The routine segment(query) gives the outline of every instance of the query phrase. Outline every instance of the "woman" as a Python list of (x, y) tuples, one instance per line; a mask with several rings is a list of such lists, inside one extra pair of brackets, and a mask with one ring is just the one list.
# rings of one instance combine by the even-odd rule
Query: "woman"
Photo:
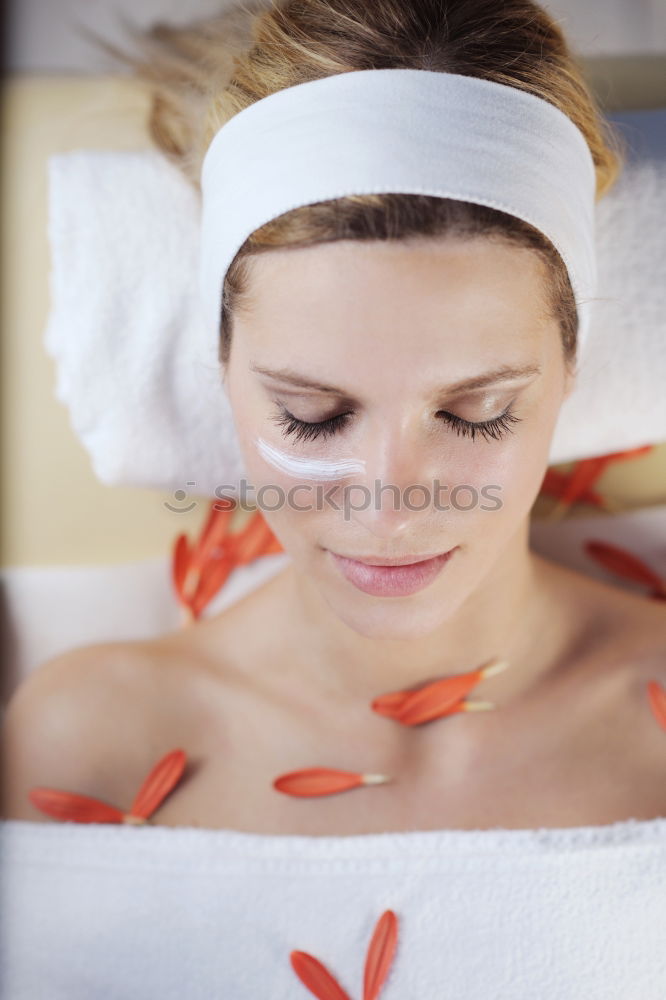
[[(221, 615), (151, 642), (111, 643), (75, 650), (44, 665), (15, 693), (6, 718), (6, 819), (52, 822), (27, 799), (34, 785), (66, 788), (110, 802), (129, 803), (155, 760), (176, 746), (184, 748), (194, 767), (152, 817), (158, 826), (265, 834), (334, 836), (425, 831), (600, 827), (628, 820), (650, 821), (666, 815), (666, 738), (649, 711), (647, 682), (666, 682), (666, 640), (662, 605), (593, 580), (533, 554), (528, 545), (529, 512), (541, 487), (559, 409), (575, 384), (578, 314), (565, 262), (542, 232), (517, 217), (484, 205), (414, 194), (378, 194), (298, 207), (255, 230), (230, 267), (224, 286), (220, 357), (250, 481), (258, 488), (333, 480), (332, 503), (284, 503), (263, 513), (292, 562)], [(609, 190), (620, 169), (617, 149), (556, 23), (534, 3), (326, 0), (286, 1), (255, 16), (252, 47), (237, 50), (232, 83), (220, 78), (228, 22), (181, 31), (155, 28), (149, 40), (159, 51), (138, 70), (159, 84), (150, 123), (158, 144), (197, 183), (204, 155), (217, 131), (241, 109), (295, 84), (355, 70), (395, 67), (435, 70), (497, 82), (545, 99), (564, 113), (584, 135), (594, 162), (597, 198)], [(459, 710), (422, 725), (402, 725), (371, 707), (373, 700), (497, 663), (473, 688), (478, 711)], [(310, 766), (386, 775), (391, 781), (315, 798), (279, 795), (274, 778)], [(355, 485), (389, 484), (403, 503), (344, 493), (333, 472), (351, 461)]]

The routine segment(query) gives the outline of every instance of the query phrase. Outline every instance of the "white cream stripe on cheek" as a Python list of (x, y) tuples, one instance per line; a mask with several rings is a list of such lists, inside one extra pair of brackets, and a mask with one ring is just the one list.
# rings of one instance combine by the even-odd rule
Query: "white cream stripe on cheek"
[(351, 475), (365, 472), (365, 461), (349, 459), (333, 460), (323, 460), (302, 458), (289, 455), (277, 449), (261, 438), (256, 438), (255, 443), (260, 454), (277, 469), (294, 478), (302, 478), (326, 481), (345, 478)]

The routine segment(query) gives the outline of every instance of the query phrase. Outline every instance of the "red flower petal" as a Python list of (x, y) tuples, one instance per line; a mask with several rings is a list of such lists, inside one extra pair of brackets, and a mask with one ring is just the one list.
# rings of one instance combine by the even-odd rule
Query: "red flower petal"
[(232, 557), (228, 554), (221, 557), (212, 558), (201, 568), (198, 583), (194, 594), (189, 603), (193, 616), (198, 619), (201, 615), (205, 607), (209, 604), (225, 583), (234, 568)]
[(192, 555), (191, 564), (193, 568), (200, 570), (204, 566), (213, 550), (222, 545), (224, 541), (228, 536), (236, 507), (236, 502), (231, 498), (222, 498), (211, 502), (208, 516)]
[(263, 549), (261, 555), (277, 554), (281, 553), (285, 550), (276, 536), (272, 534), (270, 539)]
[[(493, 660), (486, 666), (464, 674), (449, 676), (427, 684), (415, 691), (407, 692), (395, 692), (381, 696), (371, 703), (371, 707), (382, 714), (386, 714), (405, 725), (417, 725), (464, 709), (460, 702), (483, 678), (503, 670), (508, 664), (504, 661)], [(403, 699), (399, 704), (397, 698), (398, 694)]]
[[(569, 480), (569, 476), (555, 469), (549, 468), (546, 472), (539, 492), (544, 495), (550, 495), (560, 499), (566, 490)], [(604, 503), (603, 499), (599, 493), (591, 489), (585, 489), (578, 497), (579, 501), (591, 505), (601, 507)]]
[(141, 787), (129, 811), (130, 815), (137, 817), (147, 818), (152, 815), (179, 781), (183, 773), (186, 763), (186, 753), (181, 749), (174, 749), (163, 756), (151, 770)]
[(289, 772), (274, 779), (273, 786), (276, 790), (293, 796), (304, 797), (323, 796), (340, 792), (363, 785), (386, 783), (390, 779), (385, 775), (365, 774), (341, 770), (316, 767)]
[(28, 798), (36, 807), (45, 813), (57, 819), (85, 823), (122, 823), (124, 815), (122, 811), (95, 798), (74, 793), (46, 787), (32, 787), (28, 793)]
[(321, 962), (306, 952), (300, 951), (291, 951), (290, 958), (292, 967), (301, 981), (320, 1000), (350, 1000), (348, 995), (337, 982)]
[(394, 912), (389, 909), (382, 914), (377, 923), (368, 950), (364, 972), (364, 983), (363, 1000), (376, 1000), (385, 981), (391, 966), (397, 944), (397, 918)]
[(666, 582), (641, 559), (625, 549), (597, 539), (589, 539), (584, 544), (585, 552), (612, 573), (632, 581), (649, 586), (658, 594), (663, 593), (666, 588)]
[(172, 556), (172, 582), (176, 593), (182, 604), (185, 599), (185, 583), (189, 567), (191, 554), (188, 540), (186, 534), (182, 534), (178, 536), (174, 545)]
[(242, 530), (231, 537), (230, 541), (232, 548), (234, 564), (239, 566), (250, 562), (266, 552), (269, 547), (273, 550), (277, 541), (261, 512), (257, 509)]
[(591, 487), (600, 477), (609, 463), (609, 459), (606, 455), (578, 461), (569, 477), (565, 488), (561, 496), (561, 503), (568, 505), (580, 499), (582, 494)]
[(666, 731), (666, 691), (657, 680), (651, 680), (647, 685), (649, 702), (653, 715), (661, 727)]

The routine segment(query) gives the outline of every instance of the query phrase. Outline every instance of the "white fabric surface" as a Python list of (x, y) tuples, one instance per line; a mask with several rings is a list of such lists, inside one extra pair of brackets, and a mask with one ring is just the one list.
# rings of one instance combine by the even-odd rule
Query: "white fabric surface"
[[(210, 358), (215, 349), (207, 340), (198, 291), (199, 200), (193, 188), (159, 152), (78, 151), (49, 158), (51, 271), (51, 311), (45, 335), (45, 347), (56, 363), (56, 397), (68, 407), (73, 428), (89, 453), (97, 478), (108, 484), (150, 486), (173, 490), (189, 485), (202, 496), (220, 495), (244, 477), (244, 466), (219, 366)], [(631, 161), (616, 188), (597, 204), (598, 294), (577, 387), (562, 407), (549, 457), (551, 464), (666, 440), (666, 396), (663, 391), (666, 361), (664, 260), (666, 256), (666, 160), (644, 158)]]
[(290, 966), (291, 950), (307, 951), (323, 962), (353, 1000), (361, 1000), (364, 956), (376, 921), (387, 907), (398, 916), (398, 947), (379, 1000), (662, 1000), (666, 994), (666, 818), (593, 827), (525, 830), (417, 831), (337, 837), (266, 835), (229, 830), (6, 821), (0, 824), (2, 855), (2, 962), (5, 1000), (130, 1000), (153, 997), (163, 1000), (313, 1000)]
[[(5, 616), (10, 623), (10, 641), (6, 664), (10, 675), (8, 687), (12, 688), (47, 659), (73, 648), (100, 642), (151, 639), (180, 627), (183, 617), (171, 581), (171, 557), (162, 557), (119, 565), (10, 567), (0, 569), (0, 581), (3, 591)], [(278, 571), (290, 560), (286, 552), (259, 558), (249, 565), (236, 568), (221, 590), (204, 610), (204, 618), (218, 613)]]

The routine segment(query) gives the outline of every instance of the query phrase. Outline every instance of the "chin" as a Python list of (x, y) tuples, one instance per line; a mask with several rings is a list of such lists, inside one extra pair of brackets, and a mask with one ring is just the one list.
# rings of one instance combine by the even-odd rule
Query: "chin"
[(464, 600), (458, 592), (448, 604), (445, 595), (421, 592), (406, 598), (385, 598), (373, 597), (357, 591), (343, 595), (337, 590), (333, 593), (328, 585), (322, 588), (322, 596), (334, 614), (355, 632), (368, 638), (379, 639), (414, 640), (427, 636), (440, 627), (455, 614)]

